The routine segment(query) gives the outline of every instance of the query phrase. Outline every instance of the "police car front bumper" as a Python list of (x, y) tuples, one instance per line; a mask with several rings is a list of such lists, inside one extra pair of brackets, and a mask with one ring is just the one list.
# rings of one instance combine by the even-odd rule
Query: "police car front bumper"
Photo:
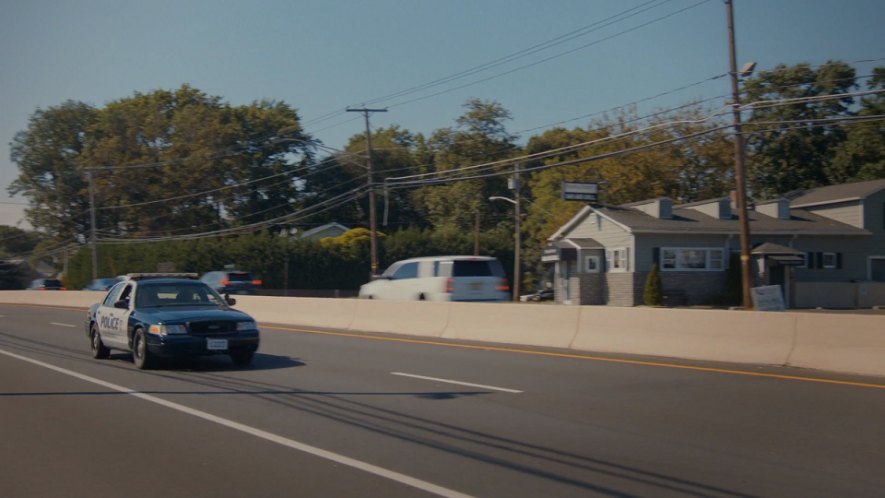
[(208, 337), (187, 335), (175, 336), (161, 336), (149, 335), (146, 340), (149, 353), (160, 357), (175, 358), (223, 354), (227, 355), (232, 353), (257, 351), (260, 342), (258, 331), (253, 333), (243, 332), (233, 335), (228, 335)]

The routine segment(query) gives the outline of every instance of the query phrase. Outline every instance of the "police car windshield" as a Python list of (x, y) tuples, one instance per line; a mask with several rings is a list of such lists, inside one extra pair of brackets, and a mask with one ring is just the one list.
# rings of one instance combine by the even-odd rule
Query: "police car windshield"
[(199, 282), (144, 282), (139, 285), (136, 293), (135, 304), (136, 308), (162, 307), (173, 306), (181, 307), (190, 306), (213, 307), (222, 307), (226, 306), (224, 299), (217, 293), (206, 285)]

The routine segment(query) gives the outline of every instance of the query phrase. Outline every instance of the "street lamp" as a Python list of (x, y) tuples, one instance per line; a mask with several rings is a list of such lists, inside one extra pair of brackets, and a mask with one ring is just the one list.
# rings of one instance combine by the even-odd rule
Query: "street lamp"
[(502, 200), (515, 205), (514, 253), (513, 291), (513, 301), (518, 303), (520, 290), (520, 247), (521, 243), (520, 226), (521, 226), (520, 199), (518, 185), (514, 190), (515, 195), (515, 199), (501, 196), (493, 196), (489, 197), (490, 201)]

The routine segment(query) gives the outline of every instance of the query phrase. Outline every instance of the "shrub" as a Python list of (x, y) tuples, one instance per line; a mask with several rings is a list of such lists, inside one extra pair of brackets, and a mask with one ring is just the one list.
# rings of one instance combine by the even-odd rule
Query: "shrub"
[(662, 282), (657, 264), (654, 264), (651, 271), (646, 278), (643, 296), (644, 304), (648, 306), (659, 306), (663, 304), (663, 293)]

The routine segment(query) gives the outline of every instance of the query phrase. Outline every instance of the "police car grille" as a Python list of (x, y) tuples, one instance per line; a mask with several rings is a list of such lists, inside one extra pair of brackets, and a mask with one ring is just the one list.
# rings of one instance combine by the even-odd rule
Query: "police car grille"
[(228, 334), (236, 331), (236, 322), (228, 321), (197, 321), (187, 323), (191, 335), (207, 336)]

